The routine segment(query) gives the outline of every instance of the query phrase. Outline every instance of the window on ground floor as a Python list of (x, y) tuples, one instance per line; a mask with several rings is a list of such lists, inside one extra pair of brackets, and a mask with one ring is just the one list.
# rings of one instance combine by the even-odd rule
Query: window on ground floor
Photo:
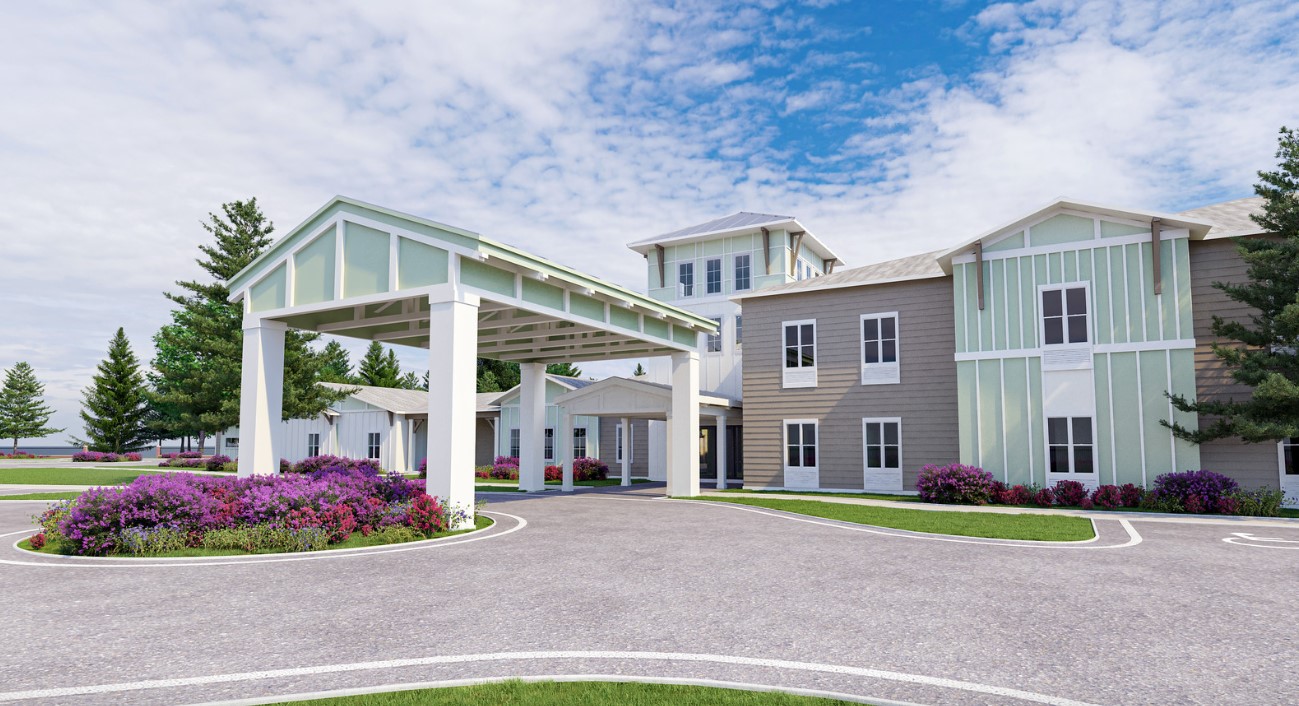
[(1088, 417), (1055, 417), (1047, 419), (1048, 452), (1049, 470), (1054, 473), (1094, 474), (1094, 462), (1093, 421)]
[(1299, 437), (1292, 437), (1281, 441), (1281, 452), (1282, 470), (1285, 475), (1299, 475)]
[(870, 470), (896, 470), (901, 468), (900, 453), (900, 421), (895, 419), (864, 419), (864, 435), (865, 469)]
[(309, 433), (307, 436), (307, 457), (320, 456), (320, 433)]
[(225, 446), (228, 448), (239, 448), (239, 437), (229, 437), (225, 439)]
[(587, 428), (575, 428), (573, 431), (573, 459), (587, 457)]
[(544, 459), (550, 461), (554, 459), (554, 428), (546, 428), (544, 431)]
[(790, 468), (817, 468), (817, 422), (812, 420), (787, 420), (785, 424), (786, 466)]
[(514, 428), (509, 430), (509, 441), (508, 456), (516, 458), (520, 457), (521, 442), (520, 439), (520, 429)]
[(381, 443), (381, 434), (377, 432), (370, 432), (367, 436), (367, 458), (372, 459), (378, 459), (382, 456), (380, 447)]
[(717, 327), (716, 332), (706, 334), (706, 344), (705, 351), (711, 353), (717, 353), (722, 351), (722, 318), (712, 316), (710, 320), (714, 322)]

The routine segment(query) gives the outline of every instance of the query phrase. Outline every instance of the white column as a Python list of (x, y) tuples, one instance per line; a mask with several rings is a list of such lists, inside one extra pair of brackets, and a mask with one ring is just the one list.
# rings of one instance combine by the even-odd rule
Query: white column
[(520, 426), (520, 451), (519, 486), (521, 490), (532, 492), (544, 490), (544, 431), (546, 424), (546, 377), (544, 364), (522, 363), (519, 402)]
[(668, 492), (669, 496), (684, 497), (699, 495), (699, 354), (693, 351), (672, 354), (672, 383), (671, 418), (669, 423)]
[(728, 460), (727, 455), (727, 435), (726, 431), (727, 415), (716, 415), (715, 420), (717, 430), (716, 435), (717, 452), (715, 456), (717, 468), (717, 481), (716, 486), (717, 490), (725, 489), (727, 485), (726, 473)]
[(446, 503), (468, 511), (469, 519), (462, 528), (472, 528), (475, 499), (474, 472), (475, 428), (476, 418), (475, 375), (471, 374), (476, 368), (478, 297), (463, 294), (464, 301), (430, 301), (429, 367), (431, 371), (428, 400), (428, 466), (426, 491)]
[(621, 429), (620, 431), (622, 448), (621, 471), (621, 486), (631, 486), (631, 426), (629, 418), (623, 417), (621, 420)]
[(240, 411), (240, 451), (238, 465), (238, 476), (250, 476), (256, 474), (278, 474), (282, 410), (284, 346), (287, 327), (284, 323), (262, 320), (244, 320)]
[[(557, 462), (562, 466), (562, 492), (570, 492), (574, 491), (574, 465), (576, 458), (573, 451), (574, 439), (572, 417), (564, 407), (559, 406), (559, 427), (557, 431), (555, 441)], [(559, 451), (562, 446), (563, 452)]]

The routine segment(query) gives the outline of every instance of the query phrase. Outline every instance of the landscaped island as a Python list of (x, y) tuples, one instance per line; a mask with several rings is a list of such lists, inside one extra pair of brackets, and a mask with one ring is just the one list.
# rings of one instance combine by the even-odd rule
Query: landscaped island
[[(465, 521), (468, 509), (449, 506), (424, 492), (423, 484), (395, 474), (382, 475), (370, 462), (328, 457), (302, 463), (303, 472), (241, 478), (178, 473), (140, 476), (127, 486), (92, 488), (74, 499), (53, 505), (36, 519), (43, 529), (23, 543), (24, 548), (50, 553), (96, 556), (199, 556), (207, 554), (290, 552), (405, 542), (448, 534)], [(491, 524), (485, 518), (476, 526)]]

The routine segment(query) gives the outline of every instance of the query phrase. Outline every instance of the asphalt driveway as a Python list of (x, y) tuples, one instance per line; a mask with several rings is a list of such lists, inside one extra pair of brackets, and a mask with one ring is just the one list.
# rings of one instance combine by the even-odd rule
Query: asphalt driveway
[[(37, 703), (198, 703), (359, 687), (510, 675), (624, 675), (712, 680), (818, 690), (921, 704), (1274, 704), (1292, 702), (1298, 692), (1299, 528), (1253, 528), (1132, 521), (1138, 542), (1115, 520), (1096, 520), (1100, 538), (1091, 544), (1048, 547), (858, 531), (829, 522), (807, 522), (727, 504), (657, 499), (652, 488), (541, 496), (493, 495), (487, 508), (498, 524), (475, 541), (436, 543), (414, 549), (284, 561), (166, 562), (31, 560), (10, 547), (21, 534), (0, 538), (0, 591), (5, 599), (0, 699)], [(0, 533), (22, 531), (41, 504), (15, 501), (0, 504)]]

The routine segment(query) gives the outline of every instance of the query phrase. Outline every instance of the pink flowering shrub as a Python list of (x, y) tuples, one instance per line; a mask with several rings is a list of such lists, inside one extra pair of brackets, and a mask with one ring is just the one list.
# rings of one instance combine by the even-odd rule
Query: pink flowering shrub
[(1050, 488), (1040, 488), (1033, 494), (1032, 503), (1041, 507), (1049, 507), (1055, 504), (1055, 492)]
[(1134, 508), (1140, 506), (1146, 492), (1144, 488), (1130, 483), (1126, 483), (1119, 487), (1120, 494), (1123, 507)]
[(1063, 506), (1076, 506), (1080, 504), (1083, 499), (1089, 496), (1085, 487), (1081, 482), (1073, 480), (1063, 480), (1056, 483), (1053, 488), (1056, 504)]
[(382, 474), (382, 470), (374, 460), (366, 459), (355, 459), (330, 455), (319, 455), (304, 459), (292, 465), (291, 469), (292, 473), (306, 474), (316, 478), (332, 473), (341, 473), (353, 471), (369, 476), (378, 476)]
[(34, 459), (38, 456), (21, 450), (18, 450), (11, 453), (0, 452), (0, 459)]
[(1123, 490), (1119, 487), (1114, 485), (1100, 485), (1091, 495), (1089, 499), (1095, 507), (1109, 510), (1124, 506)]
[(1085, 497), (1079, 502), (1079, 507), (1084, 510), (1092, 510), (1095, 508), (1095, 504), (1091, 497)]
[(917, 482), (917, 489), (922, 500), (936, 503), (987, 504), (991, 498), (994, 480), (991, 474), (980, 468), (958, 464), (951, 464), (945, 466), (927, 465), (921, 470)]
[(30, 545), (33, 549), (38, 551), (44, 547), (46, 543), (46, 538), (43, 532), (32, 536), (29, 540)]
[(139, 453), (131, 452), (123, 454), (107, 452), (84, 451), (75, 453), (70, 459), (74, 462), (113, 463), (126, 461), (137, 462), (143, 460)]

